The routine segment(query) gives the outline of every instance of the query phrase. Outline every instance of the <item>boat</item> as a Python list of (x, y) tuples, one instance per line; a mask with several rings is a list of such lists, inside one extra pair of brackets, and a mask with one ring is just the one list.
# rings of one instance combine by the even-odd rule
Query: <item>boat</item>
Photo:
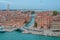
[(6, 32), (4, 28), (2, 27), (0, 27), (0, 33), (5, 33)]

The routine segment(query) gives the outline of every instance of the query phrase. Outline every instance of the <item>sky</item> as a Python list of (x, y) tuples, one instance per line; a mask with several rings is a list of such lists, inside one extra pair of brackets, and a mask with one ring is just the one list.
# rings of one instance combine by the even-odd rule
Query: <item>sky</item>
[(7, 6), (9, 3), (10, 7), (8, 8), (13, 9), (40, 9), (53, 10), (60, 10), (60, 0), (0, 0), (0, 9), (7, 9)]

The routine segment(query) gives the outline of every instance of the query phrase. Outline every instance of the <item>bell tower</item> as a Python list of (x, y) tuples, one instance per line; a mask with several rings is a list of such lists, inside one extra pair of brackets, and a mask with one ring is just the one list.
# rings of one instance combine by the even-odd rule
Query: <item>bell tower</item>
[(7, 11), (9, 11), (9, 3), (7, 6)]

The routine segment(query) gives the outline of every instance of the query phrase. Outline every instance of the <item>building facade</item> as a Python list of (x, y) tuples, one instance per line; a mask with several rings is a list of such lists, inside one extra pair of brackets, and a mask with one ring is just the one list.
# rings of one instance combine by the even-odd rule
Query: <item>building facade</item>
[(51, 24), (51, 29), (54, 30), (60, 30), (60, 14), (56, 16), (53, 16), (53, 18)]
[(36, 12), (35, 15), (36, 13), (35, 21), (37, 24), (37, 28), (42, 28), (46, 29), (50, 27), (50, 24), (52, 17), (53, 12), (51, 11), (45, 11), (41, 12)]

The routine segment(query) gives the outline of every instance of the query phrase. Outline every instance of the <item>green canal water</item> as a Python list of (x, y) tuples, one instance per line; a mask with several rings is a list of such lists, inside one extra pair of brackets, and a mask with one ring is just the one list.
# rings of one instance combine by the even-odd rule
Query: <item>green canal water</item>
[(38, 35), (28, 34), (23, 34), (19, 32), (13, 31), (15, 32), (12, 32), (0, 33), (0, 40), (60, 40), (60, 37), (53, 37), (49, 36), (51, 37), (47, 36)]

